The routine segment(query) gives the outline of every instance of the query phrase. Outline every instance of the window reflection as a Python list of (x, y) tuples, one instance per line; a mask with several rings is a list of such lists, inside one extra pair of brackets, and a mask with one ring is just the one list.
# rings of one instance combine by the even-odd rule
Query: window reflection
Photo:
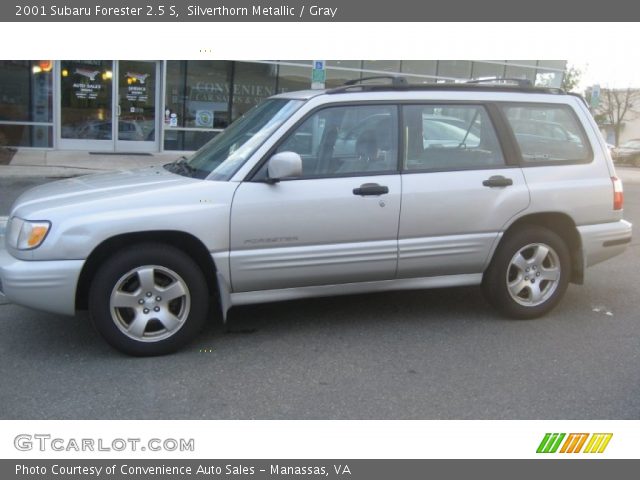
[(62, 120), (61, 131), (61, 137), (67, 139), (112, 140), (112, 92), (113, 62), (96, 60), (81, 61), (69, 60), (61, 62), (61, 116)]

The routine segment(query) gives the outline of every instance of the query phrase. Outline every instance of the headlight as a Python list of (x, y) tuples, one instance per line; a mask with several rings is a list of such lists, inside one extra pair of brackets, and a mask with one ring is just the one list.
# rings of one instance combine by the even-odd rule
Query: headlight
[(21, 219), (17, 217), (13, 217), (10, 221), (7, 231), (7, 241), (10, 246), (22, 250), (28, 250), (36, 248), (43, 242), (51, 226), (50, 222), (46, 221), (29, 221)]

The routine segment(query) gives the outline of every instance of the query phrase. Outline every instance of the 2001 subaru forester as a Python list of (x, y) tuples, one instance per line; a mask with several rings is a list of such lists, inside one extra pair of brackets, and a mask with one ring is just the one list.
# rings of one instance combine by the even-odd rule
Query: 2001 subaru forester
[(87, 307), (97, 329), (112, 346), (133, 355), (155, 355), (173, 351), (188, 342), (204, 324), (212, 299), (218, 298), (223, 315), (234, 305), (349, 293), (481, 284), (489, 302), (508, 317), (531, 318), (545, 314), (559, 302), (569, 282), (583, 283), (585, 268), (623, 252), (631, 239), (631, 224), (622, 219), (623, 192), (604, 142), (583, 100), (555, 89), (541, 89), (518, 85), (448, 85), (414, 86), (395, 80), (391, 85), (371, 84), (349, 85), (331, 90), (288, 93), (269, 98), (230, 126), (191, 157), (160, 167), (74, 178), (37, 187), (23, 194), (13, 205), (6, 233), (6, 249), (0, 250), (0, 289), (15, 303), (66, 315)]

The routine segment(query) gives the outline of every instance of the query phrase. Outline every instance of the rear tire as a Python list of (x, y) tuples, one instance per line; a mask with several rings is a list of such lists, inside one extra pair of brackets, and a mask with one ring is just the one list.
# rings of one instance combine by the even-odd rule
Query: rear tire
[(109, 344), (124, 353), (136, 356), (164, 355), (175, 351), (191, 341), (205, 324), (209, 305), (209, 297), (206, 280), (202, 271), (192, 258), (182, 251), (172, 246), (155, 243), (145, 243), (130, 246), (115, 253), (96, 272), (89, 291), (89, 311), (94, 326)]
[(551, 230), (537, 226), (525, 226), (507, 234), (500, 244), (489, 267), (483, 277), (482, 287), (486, 299), (505, 316), (517, 319), (532, 319), (546, 314), (558, 304), (565, 292), (571, 275), (570, 253), (563, 239)]

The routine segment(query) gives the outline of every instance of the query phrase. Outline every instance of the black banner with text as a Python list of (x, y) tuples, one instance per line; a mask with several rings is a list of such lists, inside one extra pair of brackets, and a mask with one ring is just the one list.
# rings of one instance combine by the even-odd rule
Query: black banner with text
[(0, 4), (0, 20), (5, 21), (39, 22), (278, 22), (386, 22), (481, 21), (485, 22), (504, 21), (631, 21), (640, 19), (640, 8), (638, 3), (622, 0), (611, 0), (599, 8), (573, 1), (542, 0), (530, 1), (498, 0), (443, 2), (417, 2), (413, 0), (190, 0), (97, 0), (93, 2), (85, 0), (17, 0)]
[(47, 479), (70, 480), (85, 479), (140, 480), (147, 479), (168, 480), (198, 478), (273, 480), (294, 478), (368, 480), (413, 480), (458, 478), (527, 479), (562, 478), (578, 478), (585, 480), (607, 478), (631, 478), (637, 475), (640, 460), (433, 460), (312, 460), (143, 460), (14, 460), (0, 460), (0, 476), (3, 480), (26, 479)]

